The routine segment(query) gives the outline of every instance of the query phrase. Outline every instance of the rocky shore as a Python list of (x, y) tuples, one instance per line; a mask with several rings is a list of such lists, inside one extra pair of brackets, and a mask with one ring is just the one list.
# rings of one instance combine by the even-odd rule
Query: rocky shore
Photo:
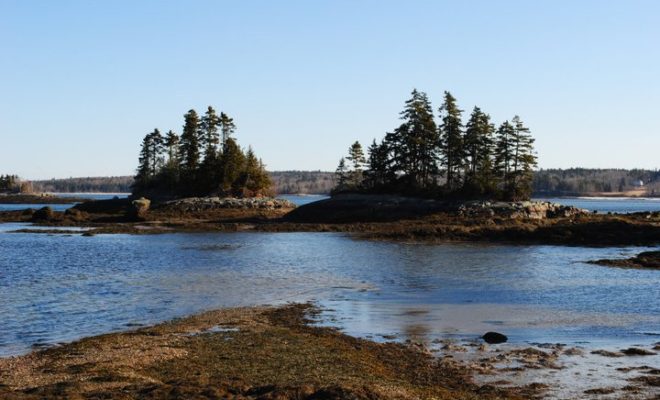
[(396, 399), (430, 398), (443, 399), (520, 399), (536, 393), (533, 388), (498, 389), (492, 386), (480, 386), (473, 383), (468, 370), (454, 363), (446, 363), (415, 347), (392, 343), (380, 344), (347, 336), (331, 329), (311, 327), (306, 323), (313, 309), (306, 305), (292, 305), (279, 308), (248, 308), (220, 310), (130, 332), (104, 335), (14, 358), (0, 359), (0, 397), (4, 399), (89, 399), (110, 398), (133, 399), (217, 399), (221, 398), (252, 399)]
[(218, 209), (259, 209), (263, 210), (294, 209), (296, 205), (287, 200), (272, 198), (230, 198), (208, 197), (196, 197), (194, 198), (187, 198), (174, 200), (165, 202), (158, 205), (158, 210), (173, 211), (187, 213), (192, 213), (201, 212)]
[[(529, 347), (498, 347), (479, 342), (458, 343), (451, 341), (426, 343), (415, 340), (378, 342), (348, 336), (334, 329), (309, 325), (321, 311), (309, 304), (292, 304), (287, 306), (222, 309), (127, 332), (102, 335), (16, 357), (0, 358), (0, 398), (9, 400), (30, 399), (282, 399), (530, 399), (543, 398), (557, 388), (556, 373), (586, 357), (599, 358), (616, 367), (617, 380), (606, 380), (607, 386), (580, 385), (569, 389), (571, 398), (590, 397), (595, 394), (613, 394), (619, 398), (650, 398), (658, 384), (658, 369), (646, 366), (647, 359), (657, 356), (656, 351), (639, 348), (626, 349), (619, 352), (596, 351), (585, 355), (585, 350), (558, 344), (540, 344)], [(573, 374), (587, 373), (579, 368)]]
[(539, 220), (548, 218), (569, 217), (589, 214), (587, 211), (554, 203), (525, 201), (521, 202), (459, 201), (453, 201), (416, 198), (388, 195), (343, 194), (324, 200), (312, 203), (299, 208), (287, 215), (286, 220), (293, 222), (332, 223), (371, 222), (388, 222), (406, 219), (416, 219), (439, 213), (444, 213), (473, 219), (498, 218), (523, 220), (530, 219)]
[(656, 269), (660, 269), (660, 251), (650, 251), (646, 252), (643, 252), (634, 257), (623, 259), (605, 259), (589, 261), (591, 263), (600, 265), (627, 268)]
[(387, 196), (343, 195), (297, 207), (285, 200), (263, 198), (251, 199), (191, 198), (152, 204), (148, 199), (116, 199), (86, 202), (60, 213), (49, 209), (0, 212), (0, 222), (29, 222), (53, 227), (74, 226), (92, 228), (87, 234), (108, 233), (137, 233), (245, 231), (280, 232), (344, 232), (370, 239), (431, 241), (481, 241), (526, 244), (548, 244), (594, 246), (660, 245), (660, 212), (616, 215), (593, 214), (577, 208), (546, 202), (518, 202), (512, 203), (479, 201), (461, 202)]

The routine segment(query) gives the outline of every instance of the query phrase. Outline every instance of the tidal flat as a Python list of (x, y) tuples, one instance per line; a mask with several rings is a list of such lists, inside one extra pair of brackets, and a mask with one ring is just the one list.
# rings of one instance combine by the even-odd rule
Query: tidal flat
[[(630, 257), (651, 247), (597, 247), (357, 240), (346, 233), (280, 232), (165, 233), (156, 235), (97, 234), (88, 238), (75, 228), (59, 227), (56, 233), (9, 233), (31, 227), (24, 224), (2, 224), (0, 246), (3, 298), (0, 310), (5, 317), (0, 343), (4, 371), (25, 371), (32, 359), (49, 360), (32, 371), (49, 384), (16, 385), (17, 376), (2, 375), (3, 388), (17, 396), (39, 395), (41, 389), (50, 396), (71, 397), (86, 381), (96, 382), (89, 396), (101, 396), (98, 385), (107, 380), (106, 397), (137, 382), (105, 377), (84, 357), (101, 356), (107, 347), (94, 345), (87, 356), (77, 350), (78, 343), (103, 342), (120, 350), (122, 337), (140, 337), (142, 347), (129, 347), (124, 357), (136, 360), (149, 346), (158, 346), (157, 336), (126, 331), (147, 326), (157, 330), (208, 310), (220, 309), (217, 314), (274, 310), (288, 303), (312, 303), (316, 306), (294, 306), (295, 313), (315, 319), (308, 328), (332, 333), (333, 340), (362, 343), (376, 352), (392, 346), (421, 354), (438, 376), (428, 380), (446, 377), (445, 367), (463, 372), (449, 380), (430, 384), (397, 376), (400, 369), (413, 371), (415, 363), (391, 367), (392, 385), (413, 390), (391, 398), (429, 398), (457, 387), (469, 398), (496, 396), (579, 398), (587, 391), (606, 391), (611, 394), (593, 394), (594, 398), (649, 398), (655, 389), (659, 355), (628, 355), (623, 351), (633, 347), (654, 353), (660, 335), (659, 278), (655, 270), (612, 268), (589, 264), (588, 260)], [(336, 380), (325, 380), (326, 370), (308, 381), (307, 397), (333, 393), (336, 398), (368, 385), (359, 379), (383, 380), (335, 359), (349, 367), (336, 369)], [(269, 385), (297, 387), (293, 380), (274, 380), (275, 371), (260, 370), (261, 381), (252, 375), (217, 374), (205, 381), (204, 388), (243, 388), (238, 394), (248, 397), (275, 396), (274, 392), (249, 390)], [(186, 398), (200, 381), (179, 382), (192, 376), (169, 368), (160, 375), (136, 373), (154, 386), (152, 398)], [(216, 342), (236, 333), (232, 320), (216, 319), (201, 330)], [(510, 340), (504, 345), (484, 345), (478, 338), (488, 330), (506, 334)], [(251, 363), (285, 362), (268, 358), (253, 335)], [(386, 370), (390, 361), (367, 354), (373, 369)], [(315, 350), (326, 334), (305, 336)], [(267, 334), (268, 341), (287, 337), (280, 329)], [(209, 350), (208, 356), (222, 363), (225, 349), (215, 354)], [(245, 386), (222, 383), (236, 375)], [(73, 365), (68, 373), (51, 366)], [(149, 398), (145, 391), (125, 398)], [(338, 382), (355, 382), (354, 386), (333, 386)], [(363, 398), (385, 397), (377, 391)], [(190, 371), (197, 357), (186, 361)], [(158, 356), (148, 362), (166, 362)], [(316, 360), (310, 349), (308, 362)], [(285, 376), (298, 376), (295, 369)], [(462, 398), (454, 393), (445, 398)], [(302, 356), (296, 362), (306, 365)]]
[[(312, 324), (321, 311), (309, 304), (291, 304), (286, 306), (238, 308), (211, 311), (137, 330), (93, 337), (19, 357), (0, 359), (0, 395), (5, 399), (69, 398), (74, 399), (118, 398), (125, 399), (214, 399), (225, 398), (248, 399), (490, 399), (589, 398), (606, 395), (632, 399), (652, 398), (657, 392), (659, 369), (634, 360), (607, 362), (608, 369), (602, 370), (601, 354), (585, 356), (584, 350), (573, 347), (540, 344), (530, 347), (490, 347), (479, 343), (458, 344), (451, 341), (438, 341), (431, 345), (414, 340), (378, 342), (348, 336), (333, 328), (321, 327)], [(625, 357), (621, 354), (605, 357)]]

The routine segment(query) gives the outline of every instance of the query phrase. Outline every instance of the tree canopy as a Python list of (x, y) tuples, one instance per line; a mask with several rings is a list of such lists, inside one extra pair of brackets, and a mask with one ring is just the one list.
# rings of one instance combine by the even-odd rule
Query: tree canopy
[(462, 111), (450, 92), (444, 92), (443, 104), (439, 109), (439, 120), (436, 124), (431, 104), (426, 93), (414, 89), (400, 116), (402, 123), (392, 131), (387, 133), (379, 144), (375, 139), (368, 149), (366, 169), (364, 163), (347, 163), (355, 158), (355, 151), (362, 148), (359, 141), (350, 146), (348, 156), (342, 159), (337, 170), (338, 184), (335, 191), (387, 192), (411, 195), (448, 196), (467, 198), (496, 198), (512, 200), (527, 199), (531, 196), (534, 169), (537, 164), (533, 146), (534, 140), (529, 130), (518, 116), (501, 124), (497, 130), (488, 115), (478, 107), (474, 108), (466, 124), (462, 122)]
[(185, 114), (183, 129), (180, 136), (171, 130), (163, 136), (157, 128), (143, 138), (139, 163), (132, 189), (134, 195), (168, 198), (211, 195), (226, 196), (259, 196), (271, 194), (272, 183), (263, 163), (255, 154), (251, 147), (247, 151), (243, 150), (232, 136), (236, 129), (233, 119), (223, 112), (218, 115), (214, 108), (210, 106), (201, 118), (193, 108)]

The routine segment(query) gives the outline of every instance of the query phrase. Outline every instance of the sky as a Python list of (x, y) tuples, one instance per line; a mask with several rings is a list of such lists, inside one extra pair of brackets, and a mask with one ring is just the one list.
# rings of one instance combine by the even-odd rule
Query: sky
[(0, 174), (9, 173), (32, 179), (135, 174), (141, 138), (153, 129), (181, 131), (184, 113), (192, 108), (202, 113), (209, 104), (233, 117), (238, 127), (236, 137), (243, 147), (251, 145), (270, 170), (333, 170), (352, 142), (371, 143), (399, 125), (398, 115), (413, 88), (427, 92), (437, 113), (445, 89), (454, 95), (467, 116), (476, 104), (498, 123), (517, 115), (533, 130), (540, 168), (660, 168), (660, 2), (653, 0), (458, 1), (422, 0), (181, 1), (153, 0), (134, 1), (0, 0)]

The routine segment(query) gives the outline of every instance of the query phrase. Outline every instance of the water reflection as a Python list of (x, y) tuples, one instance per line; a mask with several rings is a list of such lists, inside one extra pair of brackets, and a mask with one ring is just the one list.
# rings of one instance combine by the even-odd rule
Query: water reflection
[(0, 223), (0, 313), (4, 318), (0, 333), (0, 355), (21, 353), (36, 344), (54, 343), (142, 324), (149, 324), (208, 309), (226, 306), (269, 304), (313, 300), (332, 310), (325, 314), (350, 333), (364, 335), (395, 334), (411, 338), (472, 337), (494, 328), (506, 330), (513, 340), (525, 341), (605, 339), (638, 340), (646, 333), (660, 333), (660, 276), (654, 271), (616, 269), (584, 264), (584, 260), (617, 256), (642, 250), (631, 248), (597, 249), (542, 246), (497, 246), (462, 244), (430, 245), (356, 241), (344, 235), (321, 233), (232, 234), (100, 235), (95, 236), (4, 233), (21, 225)]

